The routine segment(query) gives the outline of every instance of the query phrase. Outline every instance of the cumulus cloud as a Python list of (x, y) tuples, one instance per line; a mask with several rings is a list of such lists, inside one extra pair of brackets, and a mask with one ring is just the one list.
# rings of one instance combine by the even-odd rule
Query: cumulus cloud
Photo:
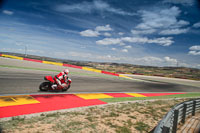
[(155, 61), (162, 62), (162, 59), (157, 57), (147, 56), (149, 57), (146, 57), (138, 58), (139, 61), (152, 62), (153, 61), (154, 62)]
[(125, 34), (122, 32), (117, 33), (122, 36), (123, 35)]
[(121, 39), (123, 40), (123, 41), (135, 43), (144, 43), (142, 44), (147, 43), (153, 43), (158, 44), (164, 46), (169, 46), (173, 43), (175, 42), (172, 40), (174, 38), (170, 37), (163, 37), (159, 38), (149, 39), (146, 37), (125, 37)]
[(200, 55), (200, 45), (195, 45), (193, 46), (192, 46), (188, 49), (190, 50), (188, 54), (191, 55)]
[(115, 14), (123, 15), (127, 15), (131, 16), (136, 15), (136, 13), (132, 13), (121, 10), (123, 9), (115, 8), (111, 6), (106, 2), (101, 0), (95, 0), (91, 2), (89, 2), (83, 1), (85, 2), (69, 5), (65, 4), (61, 5), (57, 5), (55, 8), (55, 10), (60, 12), (67, 13), (75, 13), (73, 12), (81, 13), (85, 13), (102, 12), (107, 12)]
[(108, 25), (102, 26), (98, 26), (94, 29), (96, 30), (87, 29), (89, 30), (81, 31), (80, 34), (81, 36), (90, 37), (98, 37), (99, 35), (103, 35), (108, 37), (112, 35), (111, 34), (107, 32), (104, 31), (111, 31), (112, 29), (108, 23)]
[(200, 51), (200, 45), (195, 45), (193, 46), (192, 46), (188, 49), (196, 51)]
[(7, 10), (3, 10), (2, 12), (7, 15), (13, 15), (14, 13), (14, 12)]
[(189, 51), (189, 55), (200, 55), (200, 51)]
[(178, 59), (172, 58), (167, 56), (162, 58), (158, 57), (150, 56), (144, 56), (146, 57), (138, 58), (133, 58), (132, 60), (135, 62), (139, 62), (139, 64), (154, 66), (154, 65), (157, 66), (176, 66), (178, 61), (176, 60)]
[(127, 49), (122, 49), (121, 51), (125, 53), (129, 52), (128, 51)]
[(107, 37), (113, 36), (109, 33), (107, 32), (106, 32), (102, 34)]
[(149, 43), (153, 43), (158, 44), (164, 46), (169, 46), (173, 43), (175, 42), (171, 39), (174, 39), (171, 37), (165, 37), (150, 39), (146, 37), (123, 37), (121, 38), (105, 38), (102, 40), (100, 40), (96, 41), (96, 44), (103, 45), (108, 45), (119, 44), (123, 45), (122, 44), (124, 45), (125, 42), (134, 43), (143, 43), (141, 44)]
[(200, 22), (193, 24), (193, 27), (196, 28), (200, 28)]
[(177, 59), (172, 58), (168, 57), (164, 57), (164, 60), (169, 63), (173, 64), (177, 64)]
[(80, 34), (81, 36), (90, 37), (96, 37), (100, 35), (101, 34), (97, 31), (95, 31), (88, 29), (89, 30), (81, 31)]
[(138, 29), (146, 30), (148, 29), (165, 28), (179, 28), (185, 26), (189, 24), (190, 23), (184, 20), (179, 20), (176, 18), (180, 15), (181, 11), (178, 7), (174, 6), (173, 7), (166, 9), (148, 11), (144, 10), (140, 10), (139, 13), (141, 14), (142, 22), (135, 27)]
[(148, 43), (149, 39), (146, 37), (124, 37), (120, 39), (122, 40), (122, 41), (134, 43)]
[(130, 45), (128, 45), (123, 48), (129, 49), (133, 47)]
[(119, 44), (121, 43), (121, 39), (119, 38), (103, 38), (105, 39), (96, 41), (96, 44), (102, 45), (106, 45)]
[(130, 62), (134, 62), (134, 64), (145, 65), (154, 66), (159, 65), (157, 66), (161, 66), (163, 62), (163, 59), (162, 59), (158, 57), (148, 56), (144, 56), (146, 57), (136, 58), (131, 58), (127, 60)]
[(117, 49), (116, 48), (112, 48), (111, 50), (116, 51)]
[(97, 31), (111, 31), (112, 29), (108, 23), (107, 25), (103, 26), (98, 26), (94, 29)]
[(131, 30), (131, 33), (135, 35), (144, 34), (151, 34), (155, 32), (157, 30), (153, 29), (147, 29), (145, 30)]
[(163, 30), (159, 33), (162, 35), (174, 35), (186, 33), (189, 31), (189, 28), (184, 28), (186, 29), (169, 29)]

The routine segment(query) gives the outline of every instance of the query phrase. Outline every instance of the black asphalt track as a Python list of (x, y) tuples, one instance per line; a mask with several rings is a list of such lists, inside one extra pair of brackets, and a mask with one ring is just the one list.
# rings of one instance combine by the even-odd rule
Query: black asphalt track
[[(72, 79), (72, 83), (71, 87), (68, 91), (62, 93), (70, 93), (77, 92), (75, 93), (90, 92), (200, 92), (200, 87), (198, 87), (187, 85), (181, 85), (181, 84), (153, 81), (135, 79), (131, 80), (120, 78), (114, 76), (110, 76), (103, 74), (73, 69), (71, 67), (70, 72), (71, 72), (70, 77)], [(11, 94), (20, 94), (37, 93), (41, 93), (39, 90), (39, 86), (43, 81), (44, 76), (49, 75), (55, 75), (59, 72), (46, 71), (44, 70), (24, 69), (22, 68), (0, 67), (0, 95)], [(30, 64), (25, 61), (12, 60), (8, 60), (0, 58), (0, 65), (17, 66), (29, 67), (33, 68), (35, 67), (40, 68), (44, 68), (55, 69), (52, 67), (56, 67), (56, 70), (62, 70), (63, 68), (59, 66), (49, 65), (45, 64), (41, 64), (34, 66), (34, 63)]]

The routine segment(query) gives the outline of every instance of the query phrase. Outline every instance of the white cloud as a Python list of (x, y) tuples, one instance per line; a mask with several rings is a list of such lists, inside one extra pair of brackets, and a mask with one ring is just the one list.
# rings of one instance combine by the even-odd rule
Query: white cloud
[(172, 58), (168, 57), (164, 57), (164, 60), (169, 63), (172, 64), (176, 65), (177, 63), (177, 59)]
[(155, 43), (163, 46), (169, 46), (173, 43), (175, 42), (171, 39), (174, 39), (171, 37), (162, 37), (160, 38), (152, 39), (147, 42), (151, 43)]
[(194, 0), (164, 0), (163, 3), (166, 3), (179, 4), (185, 5), (188, 6), (186, 5), (190, 6), (194, 5)]
[(13, 11), (5, 10), (2, 11), (2, 12), (7, 15), (13, 15), (15, 13)]
[(125, 53), (129, 52), (128, 51), (127, 49), (122, 49), (121, 51)]
[(189, 31), (189, 28), (185, 28), (187, 29), (171, 29), (163, 30), (159, 33), (162, 35), (175, 35), (179, 34), (186, 33)]
[(146, 23), (146, 22), (142, 23), (141, 23), (136, 26), (136, 28), (142, 30), (140, 29), (145, 30), (152, 29), (152, 27), (147, 24)]
[(128, 62), (131, 62), (135, 64), (141, 65), (156, 66), (161, 66), (163, 62), (163, 59), (162, 59), (158, 57), (148, 56), (144, 56), (146, 57), (136, 58), (130, 58), (129, 57)]
[(200, 45), (195, 45), (193, 46), (192, 46), (188, 49), (190, 50), (188, 54), (191, 55), (200, 55)]
[(177, 20), (177, 18), (180, 14), (181, 12), (179, 8), (175, 6), (172, 7), (167, 9), (154, 10), (150, 11), (142, 10), (138, 12), (141, 14), (142, 22), (136, 26), (137, 29), (141, 29), (145, 30), (149, 29), (166, 28), (179, 28), (185, 26), (189, 24), (189, 22), (182, 20)]
[(124, 11), (120, 9), (112, 7), (107, 3), (105, 1), (99, 0), (95, 0), (91, 2), (87, 2), (83, 1), (85, 2), (69, 5), (64, 4), (62, 5), (57, 5), (55, 8), (55, 10), (60, 12), (67, 13), (77, 12), (80, 13), (91, 13), (96, 11), (101, 12), (106, 12), (122, 15), (127, 15), (131, 16), (136, 15), (136, 13), (132, 13)]
[(157, 61), (161, 62), (163, 60), (157, 57), (153, 57), (149, 56), (149, 57), (138, 58), (138, 60), (148, 62)]
[(180, 20), (176, 23), (178, 24), (176, 24), (172, 27), (181, 27), (186, 26), (190, 24), (190, 22), (184, 20)]
[(145, 30), (131, 30), (132, 34), (136, 35), (139, 34), (151, 34), (155, 32), (157, 30), (153, 29), (147, 29)]
[(107, 37), (113, 36), (109, 33), (107, 32), (106, 32), (102, 34)]
[(117, 33), (122, 36), (123, 35), (125, 34), (122, 32)]
[(169, 46), (173, 43), (175, 42), (172, 40), (174, 38), (170, 37), (163, 37), (159, 38), (149, 39), (146, 37), (125, 37), (121, 39), (124, 41), (136, 43), (153, 43), (158, 44), (164, 46)]
[(193, 27), (198, 28), (200, 28), (200, 22), (193, 24)]
[(172, 58), (167, 56), (168, 57), (159, 58), (161, 57), (148, 56), (144, 56), (146, 57), (138, 58), (134, 58), (128, 59), (132, 62), (136, 62), (135, 63), (143, 65), (156, 66), (176, 66), (177, 64), (177, 59)]
[(94, 29), (97, 31), (111, 31), (112, 29), (108, 23), (107, 25), (103, 26), (98, 26)]
[(200, 55), (200, 51), (189, 51), (189, 55)]
[(94, 31), (89, 29), (81, 32), (80, 33), (81, 36), (90, 37), (96, 37), (100, 35), (101, 34), (97, 31)]
[(107, 32), (101, 33), (99, 32), (102, 31), (111, 31), (112, 29), (109, 24), (108, 25), (102, 26), (98, 26), (94, 29), (96, 30), (87, 29), (89, 30), (81, 31), (80, 34), (81, 36), (90, 37), (98, 37), (99, 35), (103, 35), (108, 37), (112, 35), (111, 34)]
[(163, 37), (159, 38), (149, 39), (146, 37), (123, 37), (121, 38), (105, 38), (102, 40), (100, 40), (96, 41), (96, 44), (103, 45), (107, 45), (120, 44), (122, 46), (126, 45), (124, 44), (125, 42), (136, 43), (143, 43), (141, 44), (149, 43), (153, 43), (158, 44), (164, 46), (168, 46), (172, 44), (173, 43), (175, 42), (172, 39), (174, 38), (170, 37)]
[(130, 45), (123, 47), (127, 49), (129, 49), (133, 47)]
[(192, 46), (188, 49), (196, 51), (200, 51), (200, 45), (195, 45), (193, 46)]
[(119, 44), (121, 43), (121, 39), (119, 38), (103, 38), (105, 39), (96, 41), (96, 44), (102, 45), (106, 45)]
[(112, 48), (111, 50), (116, 51), (117, 49), (116, 48)]
[(124, 37), (120, 39), (122, 40), (122, 41), (134, 43), (148, 43), (149, 39), (146, 37)]

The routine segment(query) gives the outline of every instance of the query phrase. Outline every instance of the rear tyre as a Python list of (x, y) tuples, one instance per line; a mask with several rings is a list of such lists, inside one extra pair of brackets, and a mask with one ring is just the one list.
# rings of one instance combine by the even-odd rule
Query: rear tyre
[(47, 91), (51, 89), (51, 83), (49, 82), (45, 82), (41, 83), (39, 87), (40, 91)]

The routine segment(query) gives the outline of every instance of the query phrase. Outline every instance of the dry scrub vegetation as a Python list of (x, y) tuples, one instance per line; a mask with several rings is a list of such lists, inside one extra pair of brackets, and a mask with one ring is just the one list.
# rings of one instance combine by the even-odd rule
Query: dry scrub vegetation
[(98, 106), (81, 109), (83, 108), (78, 109), (80, 110), (65, 112), (60, 112), (49, 114), (41, 114), (40, 116), (36, 116), (31, 118), (23, 118), (15, 117), (11, 120), (4, 122), (0, 123), (2, 129), (4, 133), (25, 133), (32, 132), (36, 133), (43, 132), (54, 132), (61, 133), (59, 132), (68, 133), (127, 133), (143, 133), (151, 131), (158, 123), (162, 118), (170, 109), (170, 108), (176, 104), (184, 101), (184, 99), (175, 99), (171, 100), (164, 100), (148, 101), (130, 102), (114, 104), (110, 104), (102, 106)]

